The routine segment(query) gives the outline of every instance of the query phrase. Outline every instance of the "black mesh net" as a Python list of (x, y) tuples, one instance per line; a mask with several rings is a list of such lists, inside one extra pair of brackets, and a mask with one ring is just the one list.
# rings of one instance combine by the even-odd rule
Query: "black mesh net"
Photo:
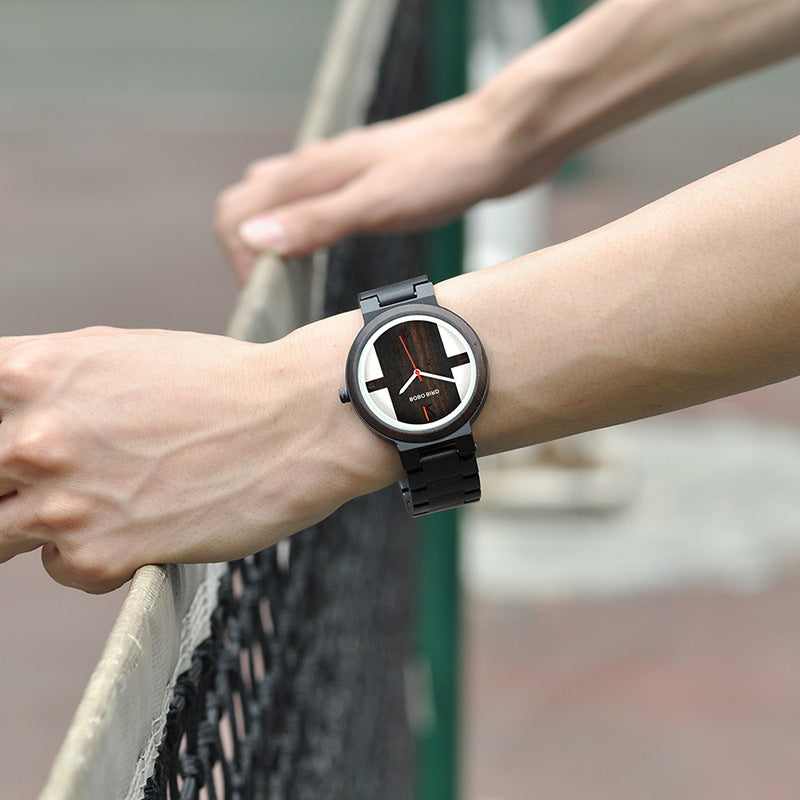
[[(177, 681), (154, 774), (145, 788), (145, 800), (204, 798), (291, 800), (406, 800), (413, 795), (412, 749), (405, 707), (403, 670), (411, 649), (414, 539), (396, 487), (352, 502), (324, 522), (293, 537), (289, 548), (272, 548), (230, 566), (219, 588), (219, 602), (211, 621), (211, 636), (196, 649), (190, 667)], [(369, 236), (352, 238), (334, 247), (330, 254), (326, 312), (334, 313), (354, 307), (357, 292), (422, 272), (420, 237)], [(425, 91), (424, 0), (402, 0), (382, 62), (367, 121), (385, 119), (422, 107)]]

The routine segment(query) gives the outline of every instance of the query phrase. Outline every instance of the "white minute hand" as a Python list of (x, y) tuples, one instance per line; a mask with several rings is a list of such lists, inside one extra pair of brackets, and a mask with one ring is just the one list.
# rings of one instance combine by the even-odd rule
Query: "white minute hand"
[(451, 382), (456, 383), (455, 378), (445, 376), (428, 373), (423, 371), (419, 371), (420, 376), (426, 377), (443, 380)]

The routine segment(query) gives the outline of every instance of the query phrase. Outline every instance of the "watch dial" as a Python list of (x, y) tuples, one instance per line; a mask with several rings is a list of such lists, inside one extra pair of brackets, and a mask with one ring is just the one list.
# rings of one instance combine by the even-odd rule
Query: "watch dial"
[(389, 323), (372, 336), (363, 350), (359, 373), (359, 381), (364, 399), (376, 414), (390, 424), (406, 429), (415, 429), (419, 426), (437, 427), (437, 423), (450, 420), (471, 397), (475, 387), (476, 368), (470, 347), (462, 335), (447, 322), (419, 315)]

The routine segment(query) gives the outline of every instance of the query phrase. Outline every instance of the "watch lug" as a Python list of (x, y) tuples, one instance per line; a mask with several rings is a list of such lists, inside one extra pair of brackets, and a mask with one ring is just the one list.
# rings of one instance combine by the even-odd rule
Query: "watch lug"
[(360, 307), (365, 324), (385, 310), (409, 303), (417, 303), (434, 305), (438, 306), (435, 296), (433, 285), (425, 274), (412, 279), (385, 286), (379, 289), (360, 293), (358, 297)]

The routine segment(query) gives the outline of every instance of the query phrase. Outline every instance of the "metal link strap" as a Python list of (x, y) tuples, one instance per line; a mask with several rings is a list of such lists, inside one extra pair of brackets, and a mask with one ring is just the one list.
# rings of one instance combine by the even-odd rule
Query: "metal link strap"
[(447, 442), (400, 451), (400, 456), (408, 479), (401, 481), (401, 490), (409, 513), (414, 517), (437, 511), (459, 507), (464, 504), (478, 501), (481, 495), (475, 444), (472, 436), (468, 434)]

